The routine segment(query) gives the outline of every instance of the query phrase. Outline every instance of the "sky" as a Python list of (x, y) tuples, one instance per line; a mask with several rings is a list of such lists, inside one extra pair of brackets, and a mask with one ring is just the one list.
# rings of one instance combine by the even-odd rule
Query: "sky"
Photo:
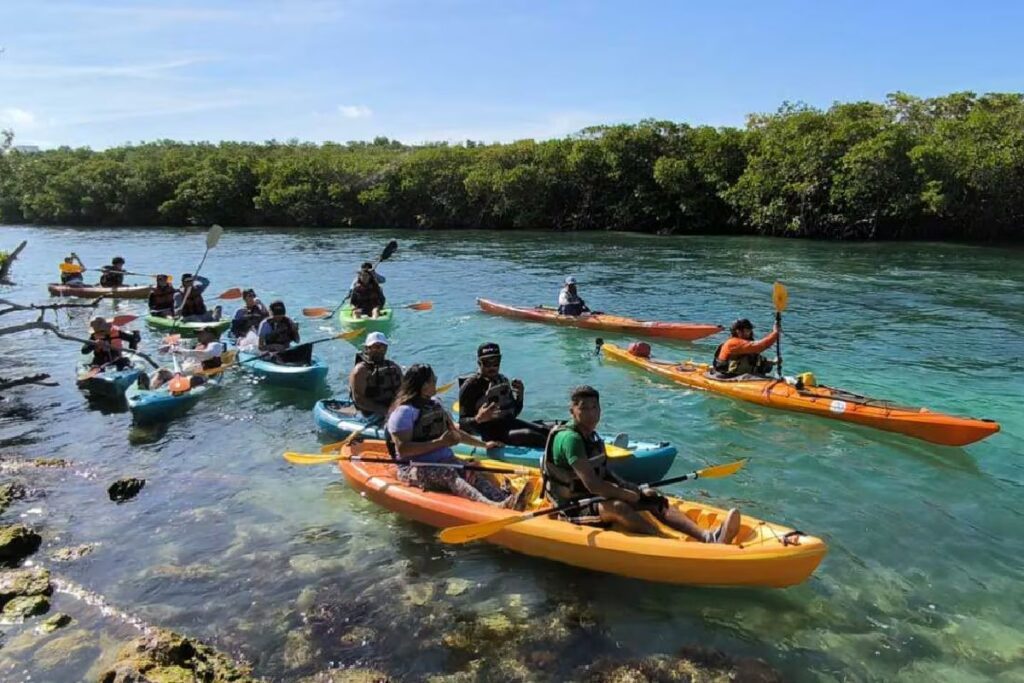
[(901, 91), (925, 97), (963, 90), (1024, 92), (1024, 2), (889, 2), (830, 0), (747, 2), (528, 0), (296, 0), (114, 1), (0, 0), (0, 128), (15, 130), (15, 145), (105, 147), (158, 139), (350, 141), (385, 136), (407, 142), (477, 140), (487, 142), (560, 137), (590, 125), (627, 123), (653, 117), (698, 125), (743, 126), (749, 113), (773, 111), (786, 100), (826, 107), (836, 101), (883, 100), (887, 93)]

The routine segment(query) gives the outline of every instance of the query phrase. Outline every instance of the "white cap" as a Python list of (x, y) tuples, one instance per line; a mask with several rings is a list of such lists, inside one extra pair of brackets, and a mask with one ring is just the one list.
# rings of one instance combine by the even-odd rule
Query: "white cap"
[(570, 275), (571, 276), (566, 276), (565, 280), (565, 284), (568, 285), (573, 285), (577, 284), (577, 281), (575, 277)]
[(386, 336), (382, 333), (378, 331), (368, 333), (363, 346), (368, 347), (377, 344), (382, 344), (388, 347), (389, 342)]

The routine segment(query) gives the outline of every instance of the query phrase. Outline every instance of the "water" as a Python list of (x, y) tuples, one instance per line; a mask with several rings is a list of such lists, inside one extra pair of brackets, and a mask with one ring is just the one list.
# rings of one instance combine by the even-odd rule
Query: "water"
[[(0, 434), (19, 455), (69, 457), (95, 478), (47, 472), (53, 490), (29, 520), (46, 531), (44, 549), (95, 541), (100, 547), (80, 562), (49, 565), (61, 578), (102, 594), (109, 603), (142, 619), (204, 638), (252, 662), (257, 674), (288, 681), (334, 664), (369, 665), (409, 679), (464, 669), (481, 656), (496, 670), (539, 649), (556, 653), (556, 664), (536, 664), (537, 675), (562, 678), (600, 654), (623, 658), (703, 644), (737, 655), (762, 657), (793, 680), (1019, 680), (1024, 677), (1022, 486), (1024, 434), (1024, 251), (944, 244), (838, 244), (746, 238), (656, 238), (651, 236), (228, 230), (204, 267), (213, 294), (233, 286), (255, 286), (264, 302), (281, 297), (292, 310), (336, 303), (358, 265), (395, 236), (401, 251), (382, 268), (391, 302), (434, 301), (433, 312), (403, 312), (392, 333), (392, 356), (401, 363), (430, 362), (443, 383), (473, 368), (475, 346), (489, 339), (503, 344), (506, 373), (527, 383), (527, 416), (563, 416), (568, 387), (586, 381), (603, 391), (603, 431), (672, 441), (682, 448), (673, 473), (750, 456), (750, 465), (736, 476), (675, 490), (825, 537), (831, 552), (810, 582), (788, 590), (708, 590), (650, 585), (554, 565), (483, 546), (441, 547), (426, 530), (373, 507), (348, 490), (332, 467), (290, 467), (280, 452), (318, 446), (309, 411), (317, 397), (254, 385), (242, 374), (166, 430), (133, 430), (128, 413), (89, 405), (73, 387), (78, 346), (35, 333), (3, 338), (0, 375), (46, 369), (62, 386), (18, 392), (39, 408), (37, 422), (1, 421)], [(997, 419), (1003, 432), (965, 449), (945, 448), (878, 431), (761, 408), (688, 391), (593, 356), (594, 333), (513, 322), (476, 312), (476, 296), (523, 304), (552, 303), (565, 273), (574, 273), (591, 306), (652, 318), (727, 323), (742, 314), (766, 333), (772, 319), (771, 282), (781, 279), (791, 292), (783, 346), (788, 374), (813, 369), (820, 382), (937, 410)], [(192, 272), (203, 252), (202, 230), (84, 230), (7, 227), (0, 234), (5, 248), (30, 240), (12, 273), (19, 284), (0, 295), (20, 302), (43, 300), (60, 258), (73, 249), (94, 267), (121, 253), (136, 272)], [(11, 632), (0, 654), (0, 678), (92, 679), (114, 643), (134, 630), (60, 594), (56, 608), (70, 612), (94, 637), (58, 647)], [(136, 501), (118, 507), (106, 500), (105, 486), (119, 474), (145, 477), (149, 482)], [(317, 348), (331, 365), (330, 389), (341, 393), (354, 348), (338, 341)], [(721, 336), (690, 344), (653, 343), (656, 355), (707, 360)], [(89, 311), (61, 315), (62, 324), (82, 333)], [(306, 340), (331, 331), (320, 321), (301, 325)], [(575, 627), (558, 631), (543, 625), (563, 617)], [(123, 302), (115, 310), (142, 313), (142, 302)]]

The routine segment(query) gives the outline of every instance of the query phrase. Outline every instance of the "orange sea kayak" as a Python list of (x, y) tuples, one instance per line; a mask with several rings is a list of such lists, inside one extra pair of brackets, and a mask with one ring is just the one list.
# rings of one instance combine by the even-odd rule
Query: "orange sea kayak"
[[(645, 536), (574, 524), (557, 518), (540, 517), (508, 527), (485, 540), (518, 552), (592, 570), (656, 582), (691, 585), (784, 587), (801, 583), (813, 573), (828, 550), (821, 539), (744, 515), (740, 531), (732, 544), (703, 544), (664, 527), (665, 537)], [(489, 521), (522, 514), (444, 493), (430, 492), (403, 484), (395, 477), (395, 465), (340, 460), (339, 468), (352, 488), (376, 504), (413, 520), (440, 528)], [(725, 510), (670, 497), (671, 504), (706, 529), (716, 528), (726, 514)], [(388, 457), (385, 450), (373, 442), (355, 445), (356, 453), (371, 457)], [(530, 477), (521, 477), (515, 481), (517, 489)], [(533, 510), (547, 504), (535, 500)], [(532, 478), (539, 479), (539, 470), (533, 470)], [(351, 446), (341, 452), (352, 453)]]
[(706, 324), (646, 321), (606, 314), (586, 314), (579, 316), (569, 316), (559, 315), (556, 309), (541, 306), (529, 308), (511, 306), (479, 298), (476, 303), (485, 312), (508, 317), (538, 322), (589, 329), (620, 332), (653, 337), (668, 338), (691, 341), (715, 334), (725, 328), (718, 325)]
[(774, 408), (812, 414), (902, 434), (938, 444), (952, 446), (963, 446), (983, 439), (999, 431), (999, 424), (991, 420), (960, 417), (931, 412), (927, 408), (899, 406), (888, 401), (866, 397), (821, 385), (798, 388), (782, 380), (770, 378), (735, 379), (716, 379), (708, 375), (708, 366), (690, 361), (677, 362), (640, 358), (613, 344), (605, 343), (601, 348), (607, 357), (627, 362), (684, 385)]

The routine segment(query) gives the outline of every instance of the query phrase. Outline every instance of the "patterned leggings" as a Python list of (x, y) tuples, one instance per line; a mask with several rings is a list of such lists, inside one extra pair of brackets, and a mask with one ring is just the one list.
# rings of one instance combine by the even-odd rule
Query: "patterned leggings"
[(398, 479), (403, 482), (430, 491), (449, 492), (461, 497), (475, 501), (499, 506), (511, 495), (502, 490), (485, 477), (467, 473), (473, 479), (473, 483), (462, 477), (459, 471), (453, 468), (422, 466), (415, 467), (399, 466), (397, 473)]

